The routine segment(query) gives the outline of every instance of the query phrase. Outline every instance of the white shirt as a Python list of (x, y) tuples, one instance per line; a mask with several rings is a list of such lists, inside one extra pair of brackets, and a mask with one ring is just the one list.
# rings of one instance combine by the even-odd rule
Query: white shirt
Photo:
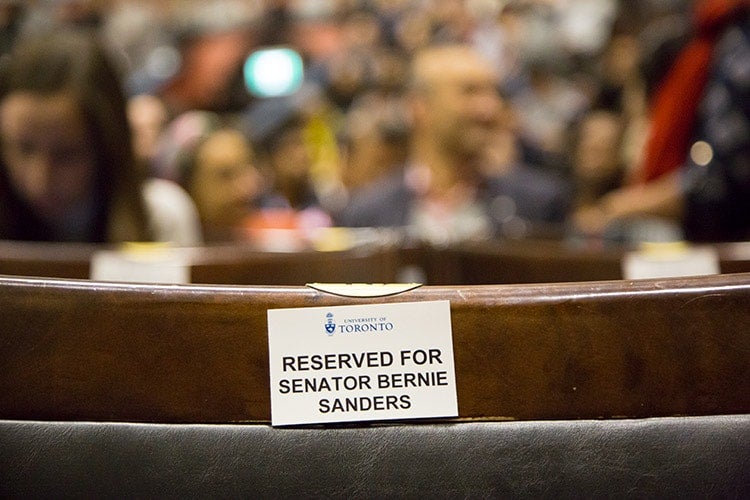
[(150, 178), (143, 185), (142, 192), (148, 219), (155, 241), (160, 242), (166, 242), (179, 246), (196, 246), (202, 244), (203, 240), (199, 216), (196, 206), (186, 191), (176, 183), (164, 179)]

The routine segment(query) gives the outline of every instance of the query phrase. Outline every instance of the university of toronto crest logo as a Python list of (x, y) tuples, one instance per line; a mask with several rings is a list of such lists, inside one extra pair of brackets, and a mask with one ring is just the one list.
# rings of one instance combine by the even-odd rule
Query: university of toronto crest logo
[(328, 336), (332, 336), (334, 334), (336, 326), (333, 320), (333, 314), (329, 312), (326, 316), (325, 330)]

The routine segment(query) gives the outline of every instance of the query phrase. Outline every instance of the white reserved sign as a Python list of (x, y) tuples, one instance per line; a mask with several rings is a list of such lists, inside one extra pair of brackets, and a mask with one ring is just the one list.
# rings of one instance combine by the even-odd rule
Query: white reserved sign
[(683, 277), (720, 274), (720, 259), (717, 251), (710, 247), (690, 247), (682, 245), (675, 245), (663, 244), (661, 245), (653, 245), (644, 250), (626, 253), (622, 263), (623, 275), (625, 279), (637, 279)]
[(272, 425), (286, 425), (441, 417), (453, 417), (458, 415), (450, 310), (449, 301), (423, 302), (268, 310)]
[(190, 266), (186, 259), (179, 252), (166, 248), (145, 245), (137, 250), (130, 249), (122, 250), (101, 250), (92, 255), (90, 266), (90, 279), (97, 281), (133, 282), (147, 283), (184, 284), (190, 283)]

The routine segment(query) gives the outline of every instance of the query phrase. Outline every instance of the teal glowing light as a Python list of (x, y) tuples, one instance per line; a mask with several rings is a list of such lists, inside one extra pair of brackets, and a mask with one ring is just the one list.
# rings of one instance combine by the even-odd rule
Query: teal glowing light
[(256, 51), (249, 56), (244, 65), (244, 75), (246, 86), (251, 93), (259, 97), (275, 97), (293, 94), (301, 87), (303, 79), (303, 61), (299, 54), (291, 48), (269, 48)]

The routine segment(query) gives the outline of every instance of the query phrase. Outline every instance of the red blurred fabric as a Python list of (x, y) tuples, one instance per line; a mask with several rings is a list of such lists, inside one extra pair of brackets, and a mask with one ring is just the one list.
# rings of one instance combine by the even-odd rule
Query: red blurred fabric
[(236, 30), (202, 35), (195, 40), (184, 49), (181, 70), (161, 92), (163, 98), (179, 112), (191, 109), (212, 109), (223, 105), (231, 79), (242, 65), (245, 57), (250, 53), (253, 41), (247, 30)]
[(726, 26), (746, 12), (750, 4), (750, 0), (698, 0), (694, 8), (694, 35), (681, 50), (667, 74), (657, 89), (652, 102), (650, 134), (644, 150), (645, 155), (638, 180), (643, 183), (657, 178), (664, 174), (675, 170), (684, 164), (689, 150), (698, 107), (707, 82), (712, 55), (716, 40)]

